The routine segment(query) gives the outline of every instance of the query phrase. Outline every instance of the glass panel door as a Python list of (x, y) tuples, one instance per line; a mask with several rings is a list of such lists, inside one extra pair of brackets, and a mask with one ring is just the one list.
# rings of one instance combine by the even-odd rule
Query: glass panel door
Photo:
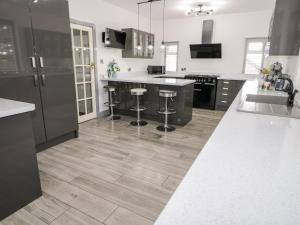
[(95, 81), (94, 58), (94, 48), (93, 31), (91, 27), (74, 24), (71, 24), (72, 32), (72, 41), (74, 64), (75, 77), (76, 89), (77, 102), (78, 114), (78, 119), (79, 123), (84, 122), (91, 119), (96, 118), (96, 110), (95, 87)]

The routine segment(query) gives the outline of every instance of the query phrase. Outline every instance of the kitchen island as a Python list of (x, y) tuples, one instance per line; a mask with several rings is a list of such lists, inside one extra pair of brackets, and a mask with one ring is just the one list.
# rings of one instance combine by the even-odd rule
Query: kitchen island
[(132, 74), (121, 74), (113, 76), (112, 78), (102, 79), (104, 81), (108, 81), (108, 84), (117, 87), (117, 94), (116, 98), (119, 103), (115, 110), (116, 114), (125, 115), (136, 117), (136, 113), (129, 109), (136, 104), (136, 98), (130, 94), (130, 89), (137, 88), (143, 88), (147, 89), (147, 93), (143, 96), (141, 96), (141, 105), (147, 108), (142, 114), (142, 118), (162, 122), (164, 121), (163, 116), (157, 113), (164, 105), (164, 99), (159, 97), (159, 90), (172, 90), (177, 92), (177, 95), (173, 102), (169, 100), (170, 108), (176, 110), (176, 114), (171, 115), (169, 120), (170, 124), (182, 126), (186, 125), (190, 121), (192, 120), (193, 100), (194, 82), (195, 81), (182, 79), (168, 78), (159, 78), (156, 76), (150, 76), (145, 73), (136, 73)]
[(35, 145), (32, 125), (31, 112), (35, 110), (35, 105), (27, 103), (19, 102), (0, 98), (0, 221), (28, 204), (42, 195), (37, 162)]
[(209, 140), (195, 161), (154, 225), (261, 225), (272, 225), (277, 224), (292, 225), (300, 223), (300, 148), (299, 142), (300, 126), (300, 120), (297, 119), (246, 113), (236, 111), (247, 93), (258, 93), (258, 80), (245, 82), (246, 83)]

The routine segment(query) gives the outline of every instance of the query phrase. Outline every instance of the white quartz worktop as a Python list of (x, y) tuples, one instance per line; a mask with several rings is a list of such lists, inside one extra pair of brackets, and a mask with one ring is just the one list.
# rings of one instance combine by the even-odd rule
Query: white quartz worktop
[(117, 74), (110, 78), (103, 78), (100, 80), (105, 81), (115, 81), (120, 82), (139, 83), (151, 84), (166, 85), (183, 86), (194, 83), (194, 81), (190, 80), (181, 79), (167, 78), (155, 78), (158, 76), (152, 76), (145, 72), (141, 72), (139, 73)]
[(10, 116), (24, 113), (28, 112), (36, 110), (35, 109), (35, 105), (33, 104), (16, 101), (0, 98), (0, 118), (2, 118)]
[(296, 119), (245, 113), (236, 111), (243, 94), (255, 92), (255, 81), (247, 81), (243, 88), (199, 155), (154, 225), (291, 225), (300, 224), (300, 120)]
[[(161, 75), (149, 75), (148, 73), (144, 72), (133, 72), (129, 73), (119, 73), (110, 78), (106, 78), (104, 77), (100, 80), (105, 81), (130, 82), (135, 83), (145, 83), (152, 84), (169, 85), (182, 86), (193, 83), (195, 81), (180, 79), (176, 79), (177, 77), (180, 78), (184, 78), (185, 75), (190, 74), (196, 74), (215, 75), (219, 75), (218, 79), (241, 80), (252, 80), (257, 78), (257, 76), (256, 75), (229, 73), (217, 73), (195, 72), (179, 72), (169, 73)], [(156, 78), (160, 76), (169, 77), (171, 78)]]

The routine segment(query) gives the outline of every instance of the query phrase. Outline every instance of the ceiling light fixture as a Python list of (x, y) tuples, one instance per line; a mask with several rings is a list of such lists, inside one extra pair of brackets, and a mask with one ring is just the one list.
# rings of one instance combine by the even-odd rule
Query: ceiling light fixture
[(196, 7), (191, 9), (186, 12), (186, 15), (191, 16), (191, 15), (194, 16), (211, 15), (214, 11), (213, 9), (206, 9), (206, 7), (202, 4), (200, 4)]

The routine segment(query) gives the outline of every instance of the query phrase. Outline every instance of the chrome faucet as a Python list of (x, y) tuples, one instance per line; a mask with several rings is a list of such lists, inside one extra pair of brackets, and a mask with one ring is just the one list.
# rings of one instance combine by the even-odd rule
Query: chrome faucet
[(288, 94), (289, 95), (287, 103), (288, 106), (293, 106), (294, 104), (295, 97), (296, 95), (299, 91), (296, 89), (294, 89), (293, 81), (289, 78), (285, 78), (289, 83), (289, 85), (287, 89), (286, 90), (286, 91)]

